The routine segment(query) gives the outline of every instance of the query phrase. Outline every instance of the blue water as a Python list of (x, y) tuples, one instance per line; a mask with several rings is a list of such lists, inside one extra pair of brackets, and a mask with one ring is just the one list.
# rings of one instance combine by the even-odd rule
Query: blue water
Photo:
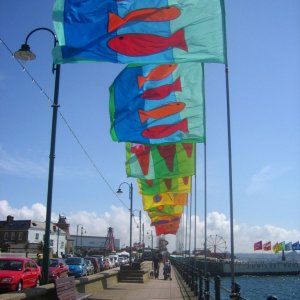
[[(295, 276), (239, 276), (235, 277), (235, 281), (241, 286), (241, 295), (244, 299), (249, 300), (266, 300), (267, 296), (273, 295), (277, 296), (278, 300), (300, 300), (300, 274)], [(221, 279), (222, 286), (228, 290), (230, 289), (231, 277)], [(221, 297), (222, 300), (229, 299), (228, 293), (222, 290)]]

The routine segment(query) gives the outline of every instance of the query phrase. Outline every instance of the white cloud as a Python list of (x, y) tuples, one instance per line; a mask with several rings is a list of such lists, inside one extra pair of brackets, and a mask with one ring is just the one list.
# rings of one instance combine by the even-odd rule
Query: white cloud
[(5, 172), (6, 172), (17, 175), (26, 176), (42, 177), (46, 176), (48, 171), (48, 167), (46, 163), (45, 162), (41, 163), (37, 163), (20, 157), (14, 157), (6, 152), (3, 148), (0, 147), (0, 171)]
[[(121, 239), (121, 246), (125, 244), (129, 245), (129, 211), (125, 208), (112, 205), (109, 211), (105, 211), (101, 214), (89, 211), (70, 212), (66, 217), (69, 224), (71, 234), (76, 234), (77, 224), (79, 233), (82, 225), (87, 235), (95, 235), (106, 236), (108, 227), (112, 227), (114, 231), (114, 237)], [(295, 241), (300, 239), (300, 232), (297, 230), (289, 230), (268, 224), (252, 226), (245, 224), (234, 224), (235, 253), (242, 252), (253, 252), (253, 244), (261, 239), (264, 242), (272, 241), (272, 243), (284, 241)], [(12, 215), (17, 219), (30, 219), (44, 222), (46, 213), (46, 207), (40, 203), (35, 203), (30, 207), (24, 206), (21, 208), (15, 208), (11, 206), (7, 200), (0, 200), (0, 220), (5, 220), (8, 215)], [(207, 237), (217, 235), (223, 238), (227, 244), (227, 250), (230, 250), (230, 223), (228, 218), (222, 213), (214, 211), (208, 214), (207, 221)], [(144, 224), (144, 237), (146, 246), (151, 244), (150, 235), (151, 237), (151, 230), (154, 236), (154, 246), (156, 245), (155, 240), (155, 232), (154, 228), (150, 227), (148, 215), (144, 212), (141, 219)], [(203, 248), (204, 242), (204, 220), (200, 220), (199, 215), (196, 218), (196, 231), (197, 229), (196, 244), (196, 248)], [(133, 223), (133, 243), (138, 242), (139, 238), (138, 218), (134, 218)], [(171, 251), (175, 250), (176, 238), (174, 235), (165, 235), (169, 243), (168, 250)], [(191, 221), (192, 226), (191, 235), (191, 249), (194, 249), (194, 224), (195, 218), (193, 215)], [(179, 229), (179, 233), (185, 233), (185, 217), (184, 215), (181, 229)], [(52, 212), (52, 221), (56, 222), (58, 219), (58, 213)]]
[(250, 193), (257, 192), (265, 188), (266, 186), (270, 181), (272, 179), (274, 170), (273, 171), (272, 167), (268, 165), (268, 166), (263, 167), (258, 173), (252, 176), (250, 184), (247, 189), (247, 192)]

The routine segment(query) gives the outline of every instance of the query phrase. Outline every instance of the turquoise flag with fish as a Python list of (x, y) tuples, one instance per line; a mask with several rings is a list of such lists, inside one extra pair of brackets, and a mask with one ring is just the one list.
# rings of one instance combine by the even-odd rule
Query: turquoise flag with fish
[[(159, 144), (183, 142), (194, 143), (204, 142), (204, 90), (203, 86), (204, 82), (203, 67), (201, 63), (190, 63), (158, 65), (154, 64), (139, 66), (127, 66), (116, 78), (110, 88), (110, 102), (111, 136), (114, 141), (139, 143), (144, 144)], [(130, 88), (127, 86), (130, 82)]]
[(53, 51), (54, 63), (59, 64), (71, 62), (100, 61), (119, 63), (140, 63), (144, 64), (155, 63), (178, 63), (190, 61), (196, 61), (220, 63), (226, 63), (225, 13), (223, 0), (84, 0), (55, 0), (53, 14), (53, 21), (58, 40), (58, 44)]

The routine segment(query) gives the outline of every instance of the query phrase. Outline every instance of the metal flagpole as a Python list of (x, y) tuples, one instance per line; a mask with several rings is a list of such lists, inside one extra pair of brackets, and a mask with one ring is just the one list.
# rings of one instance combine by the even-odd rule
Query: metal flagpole
[[(194, 224), (194, 254), (196, 254), (196, 232), (197, 234), (196, 226), (196, 222), (197, 204), (197, 194), (196, 190), (197, 182), (197, 173), (196, 169), (197, 165), (196, 163), (197, 159), (197, 144), (195, 144), (195, 157), (194, 161), (195, 167), (195, 178), (194, 183), (195, 181), (194, 188), (194, 200), (195, 198), (194, 207), (194, 217), (195, 215)], [(191, 178), (191, 183), (192, 181), (192, 176)], [(195, 262), (196, 264), (196, 259)]]
[(233, 218), (233, 199), (232, 178), (232, 162), (231, 141), (231, 130), (230, 109), (230, 105), (229, 84), (229, 69), (227, 64), (225, 65), (226, 83), (226, 92), (227, 114), (227, 121), (228, 143), (228, 152), (229, 174), (229, 181), (230, 203), (230, 227), (231, 249), (231, 291), (232, 293), (236, 293), (235, 275), (234, 260), (234, 239)]

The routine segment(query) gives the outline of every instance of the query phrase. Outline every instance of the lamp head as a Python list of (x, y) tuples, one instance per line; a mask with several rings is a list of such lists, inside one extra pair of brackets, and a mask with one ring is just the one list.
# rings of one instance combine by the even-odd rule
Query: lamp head
[(123, 192), (120, 187), (119, 187), (116, 193), (118, 194), (122, 194)]
[(21, 60), (26, 61), (33, 60), (37, 57), (36, 56), (30, 49), (30, 46), (27, 44), (22, 44), (20, 49), (14, 53), (14, 57), (15, 57)]

